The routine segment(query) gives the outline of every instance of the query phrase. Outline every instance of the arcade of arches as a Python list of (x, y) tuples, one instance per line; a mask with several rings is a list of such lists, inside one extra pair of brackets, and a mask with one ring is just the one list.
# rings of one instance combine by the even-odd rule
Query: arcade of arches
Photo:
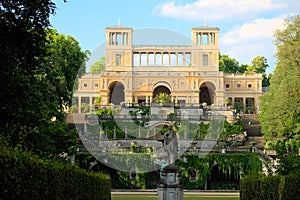
[[(133, 99), (137, 99), (137, 103), (141, 104), (142, 103), (151, 103), (152, 101), (158, 94), (163, 93), (170, 95), (172, 98), (172, 102), (176, 103), (175, 100), (174, 96), (172, 96), (172, 92), (170, 89), (171, 87), (165, 82), (157, 82), (153, 88), (153, 90), (152, 94), (150, 98), (146, 98), (146, 97), (142, 95), (133, 97)], [(108, 87), (109, 89), (109, 93), (108, 97), (109, 97), (108, 103), (111, 103), (115, 105), (120, 105), (121, 102), (125, 102), (125, 89), (124, 85), (120, 82), (114, 82)], [(201, 85), (199, 89), (199, 93), (198, 102), (195, 102), (200, 104), (205, 103), (208, 105), (210, 105), (214, 103), (214, 98), (215, 88), (214, 84), (213, 84), (209, 82), (206, 82)], [(179, 100), (179, 102), (184, 103), (186, 103), (185, 100)]]

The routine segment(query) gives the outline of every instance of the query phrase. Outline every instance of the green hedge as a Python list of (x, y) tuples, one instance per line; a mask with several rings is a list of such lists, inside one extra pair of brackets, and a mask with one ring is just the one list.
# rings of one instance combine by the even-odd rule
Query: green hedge
[(249, 175), (242, 178), (241, 180), (240, 199), (243, 200), (259, 200), (263, 199), (268, 200), (300, 200), (300, 179), (299, 175), (277, 176), (271, 176), (259, 175)]
[(90, 199), (107, 200), (111, 199), (111, 184), (109, 176), (103, 174), (87, 173), (84, 170), (70, 164), (62, 163), (56, 161), (42, 160), (37, 157), (25, 152), (10, 150), (6, 148), (0, 148), (0, 183), (1, 199), (21, 199), (25, 200), (46, 199)]

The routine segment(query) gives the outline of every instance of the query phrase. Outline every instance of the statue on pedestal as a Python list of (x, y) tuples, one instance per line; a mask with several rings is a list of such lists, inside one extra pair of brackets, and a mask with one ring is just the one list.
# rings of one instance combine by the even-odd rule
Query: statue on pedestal
[(168, 164), (170, 165), (174, 164), (176, 159), (177, 159), (178, 143), (176, 134), (173, 130), (173, 127), (171, 126), (169, 126), (169, 130), (164, 135), (164, 141), (163, 143), (164, 149), (166, 152), (168, 156)]
[[(183, 200), (183, 190), (181, 178), (181, 175), (177, 168), (175, 164), (175, 160), (176, 160), (178, 155), (177, 153), (178, 149), (178, 145), (177, 136), (172, 126), (169, 126), (169, 130), (164, 134), (163, 145), (163, 150), (160, 154), (165, 154), (161, 161), (161, 176), (160, 183), (158, 187), (158, 190), (159, 200)], [(163, 164), (167, 164), (168, 165), (163, 167)], [(165, 162), (166, 160), (166, 163), (162, 163)]]

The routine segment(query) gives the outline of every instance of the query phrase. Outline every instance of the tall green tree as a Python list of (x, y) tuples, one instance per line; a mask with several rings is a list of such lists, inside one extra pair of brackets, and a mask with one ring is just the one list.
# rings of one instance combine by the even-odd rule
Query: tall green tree
[(263, 77), (262, 86), (264, 87), (268, 87), (269, 85), (269, 80), (271, 75), (268, 76), (266, 73), (266, 71), (269, 66), (267, 62), (267, 59), (263, 56), (255, 56), (257, 57), (253, 58), (251, 65), (246, 68), (246, 73), (261, 73)]
[(39, 66), (46, 54), (46, 34), (45, 30), (49, 25), (49, 16), (55, 12), (55, 4), (48, 0), (42, 0), (37, 2), (31, 1), (17, 1), (5, 0), (1, 1), (0, 24), (1, 29), (0, 34), (0, 48), (2, 59), (0, 59), (1, 67), (1, 73), (0, 84), (1, 88), (0, 93), (1, 116), (0, 129), (1, 133), (11, 142), (13, 146), (21, 142), (22, 137), (26, 137), (26, 133), (34, 130), (34, 124), (41, 119), (40, 117), (44, 111), (44, 107), (38, 99), (44, 96), (40, 92), (36, 90), (39, 85), (38, 75), (40, 71)]
[(251, 66), (249, 66), (246, 70), (248, 71), (246, 72), (262, 73), (262, 74), (266, 72), (266, 70), (269, 66), (267, 62), (267, 59), (263, 56), (255, 56), (257, 57), (253, 58)]
[(234, 58), (230, 58), (227, 54), (222, 55), (221, 53), (219, 56), (219, 70), (224, 72), (225, 73), (244, 73), (246, 69), (247, 65), (244, 65), (240, 66), (238, 61)]
[[(292, 155), (297, 155), (300, 145), (300, 89), (299, 85), (300, 79), (300, 16), (298, 15), (286, 19), (286, 28), (283, 30), (278, 30), (275, 34), (275, 44), (277, 47), (277, 51), (276, 56), (278, 61), (273, 75), (270, 81), (270, 85), (269, 90), (262, 98), (260, 119), (262, 123), (262, 130), (267, 140), (273, 141), (278, 144), (283, 143), (285, 147), (285, 153)], [(280, 142), (278, 138), (281, 138)], [(281, 142), (282, 138), (283, 142)]]
[(59, 34), (54, 30), (49, 30), (49, 16), (55, 12), (55, 4), (50, 0), (29, 1), (5, 0), (1, 1), (0, 24), (1, 29), (0, 34), (0, 49), (2, 57), (0, 60), (1, 68), (0, 89), (0, 111), (1, 115), (0, 130), (1, 138), (7, 141), (7, 144), (13, 147), (17, 146), (35, 153), (45, 156), (51, 155), (55, 156), (62, 152), (68, 152), (71, 146), (75, 144), (76, 134), (68, 130), (64, 120), (64, 115), (63, 110), (70, 102), (73, 85), (79, 68), (85, 59), (85, 52), (82, 52), (76, 41), (70, 37), (63, 36)]
[[(57, 106), (60, 106), (55, 110), (63, 111), (66, 107), (70, 107), (72, 102), (72, 98), (73, 90), (77, 88), (78, 77), (79, 78), (85, 73), (86, 69), (85, 61), (86, 61), (89, 54), (89, 51), (82, 51), (80, 46), (78, 42), (72, 36), (68, 35), (60, 34), (54, 29), (47, 29), (47, 43), (46, 45), (47, 55), (45, 58), (45, 66), (42, 67), (46, 70), (43, 72), (47, 75), (47, 79), (49, 86), (49, 88), (52, 89), (52, 94), (56, 97), (57, 101)], [(63, 112), (60, 113), (64, 115)]]
[(106, 60), (104, 56), (102, 57), (97, 61), (91, 65), (90, 72), (93, 73), (98, 73), (103, 71), (104, 69), (105, 71), (106, 65)]

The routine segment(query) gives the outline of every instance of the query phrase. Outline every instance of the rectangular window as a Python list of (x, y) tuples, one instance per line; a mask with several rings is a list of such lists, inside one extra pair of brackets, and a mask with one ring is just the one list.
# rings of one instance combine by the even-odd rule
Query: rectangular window
[(141, 66), (147, 66), (147, 54), (145, 53), (141, 53)]
[(186, 66), (190, 66), (191, 64), (191, 53), (189, 52), (187, 53), (185, 53), (184, 56), (184, 65)]
[(163, 66), (169, 66), (169, 54), (167, 53), (163, 53)]
[(116, 54), (116, 58), (115, 56), (116, 62), (116, 66), (120, 66), (121, 64), (121, 54)]
[(83, 86), (86, 87), (87, 87), (87, 83), (84, 83)]
[(248, 88), (252, 88), (252, 84), (248, 84)]
[(226, 84), (225, 86), (226, 88), (230, 88), (230, 84)]
[(209, 36), (208, 38), (208, 33), (204, 33), (202, 36), (202, 45), (208, 45), (208, 40)]
[(208, 66), (208, 54), (203, 54), (202, 57), (202, 65), (204, 66)]
[(73, 97), (73, 105), (78, 105), (78, 97)]
[(154, 53), (149, 53), (148, 56), (148, 66), (154, 66), (155, 65), (154, 60)]
[(116, 33), (117, 35), (116, 34), (117, 39), (116, 37), (117, 41), (116, 39), (116, 45), (122, 45), (122, 33)]
[(171, 53), (170, 56), (170, 66), (176, 66), (177, 64), (177, 57), (176, 53)]
[(161, 60), (162, 56), (161, 58), (161, 53), (156, 53), (155, 56), (155, 65), (158, 66), (162, 66), (162, 58)]
[(183, 53), (179, 53), (177, 54), (178, 66), (183, 66), (184, 61), (183, 60), (183, 55), (184, 57)]
[(140, 66), (140, 54), (138, 53), (134, 53), (133, 56), (133, 65), (136, 66)]
[(236, 86), (237, 88), (241, 88), (241, 84), (239, 82)]
[(86, 103), (84, 104), (89, 104), (90, 98), (88, 97), (81, 97), (81, 104)]
[(94, 87), (97, 88), (99, 87), (97, 82), (96, 84), (95, 82)]

